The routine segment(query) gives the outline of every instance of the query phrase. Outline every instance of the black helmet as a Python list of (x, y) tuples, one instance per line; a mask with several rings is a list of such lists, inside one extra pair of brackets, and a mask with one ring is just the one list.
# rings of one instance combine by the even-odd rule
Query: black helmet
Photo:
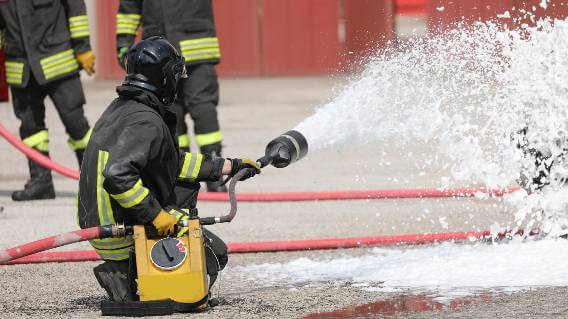
[(178, 83), (181, 78), (187, 77), (185, 66), (185, 61), (173, 45), (164, 38), (157, 36), (153, 36), (136, 43), (128, 52), (126, 58), (126, 69), (127, 75), (122, 85), (138, 87), (149, 91), (153, 93), (166, 105), (172, 104), (176, 97)]

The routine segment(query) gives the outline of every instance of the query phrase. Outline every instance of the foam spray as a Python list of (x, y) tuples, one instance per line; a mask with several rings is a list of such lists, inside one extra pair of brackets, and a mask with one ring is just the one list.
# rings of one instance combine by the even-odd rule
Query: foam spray
[[(412, 141), (432, 144), (439, 154), (451, 161), (451, 179), (484, 184), (489, 187), (501, 187), (510, 185), (522, 175), (531, 176), (539, 169), (532, 158), (519, 151), (518, 143), (529, 141), (531, 150), (544, 153), (550, 160), (562, 157), (568, 132), (568, 21), (541, 21), (533, 28), (524, 26), (521, 30), (505, 30), (494, 23), (480, 23), (450, 31), (441, 36), (415, 39), (401, 47), (383, 50), (374, 57), (359, 76), (348, 83), (333, 100), (319, 108), (295, 128), (307, 138), (311, 151), (337, 146), (343, 143), (376, 143), (396, 139), (402, 147)], [(568, 176), (568, 169), (557, 159), (548, 179), (552, 184), (540, 193), (529, 196), (522, 192), (510, 198), (518, 208), (517, 217), (519, 225), (528, 223), (530, 228), (535, 222), (552, 234), (568, 227), (568, 194), (563, 194), (561, 176)], [(517, 132), (529, 127), (528, 131), (521, 138)]]

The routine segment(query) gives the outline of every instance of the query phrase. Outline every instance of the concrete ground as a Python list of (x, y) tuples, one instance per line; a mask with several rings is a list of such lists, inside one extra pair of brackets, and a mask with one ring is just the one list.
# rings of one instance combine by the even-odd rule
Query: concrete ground
[[(487, 229), (494, 222), (504, 225), (513, 224), (513, 211), (498, 199), (444, 199), (410, 200), (268, 203), (241, 203), (234, 223), (211, 227), (227, 242), (287, 240)], [(223, 131), (226, 156), (259, 158), (269, 140), (293, 127), (312, 112), (315, 107), (332, 98), (334, 90), (346, 79), (335, 77), (307, 77), (303, 78), (242, 78), (221, 80), (222, 100), (219, 111)], [(230, 267), (265, 262), (285, 262), (301, 256), (325, 256), (363, 254), (365, 249), (352, 250), (234, 255), (214, 292), (222, 300), (222, 305), (204, 314), (191, 315), (196, 318), (288, 318), (301, 317), (315, 312), (330, 311), (348, 306), (395, 299), (414, 292), (365, 292), (346, 283), (323, 283), (298, 287), (265, 285), (232, 271)], [(310, 154), (302, 161), (285, 169), (268, 168), (259, 176), (238, 186), (240, 192), (295, 191), (440, 187), (442, 177), (449, 173), (440, 168), (418, 173), (411, 159), (392, 153), (381, 159), (376, 151), (381, 145), (365, 147), (343, 146)], [(9, 266), (0, 267), (0, 317), (11, 318), (47, 317), (54, 318), (94, 318), (99, 316), (98, 304), (104, 297), (92, 274), (92, 267), (97, 263), (79, 263)], [(11, 192), (22, 186), (27, 178), (26, 159), (6, 143), (0, 143), (2, 164), (0, 172), (0, 249), (51, 235), (76, 229), (74, 196), (77, 182), (55, 175), (57, 199), (53, 200), (17, 203), (10, 199)], [(567, 307), (565, 302), (566, 288), (544, 288), (507, 295), (502, 295), (456, 309), (420, 314), (425, 317), (477, 318), (512, 317), (563, 317)], [(50, 150), (54, 160), (76, 168), (75, 157), (66, 145), (66, 136), (54, 108), (49, 103), (47, 117), (50, 134)], [(86, 84), (87, 104), (84, 108), (92, 125), (114, 96), (115, 82), (94, 81)], [(1, 104), (0, 109), (1, 122), (13, 132), (17, 133), (18, 123), (9, 104)], [(199, 206), (201, 216), (220, 215), (228, 209), (227, 204), (201, 202)], [(411, 145), (414, 153), (430, 156), (434, 152), (426, 145)], [(77, 244), (60, 250), (89, 249), (89, 244)], [(399, 313), (403, 317), (417, 317), (417, 313)]]

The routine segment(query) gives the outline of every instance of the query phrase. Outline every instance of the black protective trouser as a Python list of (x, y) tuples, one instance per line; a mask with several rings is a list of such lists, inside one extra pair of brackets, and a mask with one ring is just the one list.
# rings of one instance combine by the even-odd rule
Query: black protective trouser
[[(217, 110), (217, 106), (219, 102), (219, 88), (218, 79), (214, 64), (208, 63), (202, 63), (188, 66), (188, 78), (182, 80), (179, 85), (177, 98), (170, 108), (176, 113), (177, 119), (177, 125), (176, 129), (178, 136), (187, 134), (188, 128), (185, 122), (185, 115), (189, 113), (194, 123), (194, 132), (197, 140), (200, 147), (204, 146), (200, 141), (199, 136), (220, 131)], [(180, 142), (180, 147), (185, 148), (190, 146)], [(205, 142), (205, 145), (213, 143)]]
[(85, 98), (79, 75), (75, 75), (52, 82), (42, 86), (39, 85), (31, 73), (30, 78), (27, 86), (23, 88), (17, 88), (11, 87), (14, 111), (17, 118), (21, 121), (20, 130), (20, 137), (24, 139), (40, 131), (46, 130), (45, 119), (45, 105), (44, 101), (47, 95), (51, 98), (65, 127), (67, 133), (72, 140), (81, 140), (87, 133), (89, 129), (89, 125), (84, 113), (83, 105), (85, 104)]

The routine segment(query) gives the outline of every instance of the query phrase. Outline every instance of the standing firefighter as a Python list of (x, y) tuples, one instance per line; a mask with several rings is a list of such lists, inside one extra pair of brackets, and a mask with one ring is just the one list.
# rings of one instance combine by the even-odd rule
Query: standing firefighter
[[(3, 43), (6, 55), (6, 67), (7, 81), (11, 88), (15, 113), (20, 122), (20, 135), (24, 143), (48, 156), (48, 133), (45, 123), (45, 97), (48, 96), (52, 99), (69, 136), (69, 145), (75, 152), (80, 165), (90, 134), (90, 129), (83, 110), (85, 99), (78, 71), (83, 68), (89, 75), (93, 73), (95, 57), (89, 43), (89, 29), (84, 2), (80, 0), (18, 0), (0, 3), (0, 27), (4, 33)], [(17, 201), (55, 198), (51, 172), (28, 159), (30, 179), (25, 185), (24, 190), (14, 192), (11, 197)]]
[[(153, 225), (161, 236), (173, 235), (175, 225), (179, 219), (188, 218), (188, 213), (195, 214), (199, 181), (219, 180), (222, 175), (234, 176), (239, 170), (253, 168), (245, 178), (251, 177), (260, 172), (258, 165), (250, 160), (228, 159), (180, 151), (175, 137), (176, 115), (170, 111), (171, 103), (175, 100), (179, 81), (186, 76), (185, 61), (174, 47), (162, 37), (150, 37), (134, 45), (127, 55), (127, 75), (122, 85), (117, 88), (119, 97), (112, 102), (97, 122), (86, 150), (80, 178), (78, 202), (79, 223), (82, 228), (119, 223), (130, 225)], [(128, 301), (135, 298), (134, 280), (133, 273), (129, 271), (129, 260), (133, 261), (133, 240), (131, 236), (126, 238), (93, 240), (92, 245), (105, 262), (94, 268), (96, 278), (113, 301)], [(218, 273), (227, 263), (227, 247), (220, 239), (206, 230), (206, 251), (212, 252), (206, 257), (207, 269), (212, 285)]]
[[(189, 78), (181, 81), (179, 95), (172, 107), (177, 116), (178, 146), (185, 151), (189, 151), (190, 144), (187, 133), (188, 129), (185, 120), (185, 114), (189, 113), (194, 123), (195, 138), (202, 154), (206, 154), (220, 158), (222, 149), (222, 135), (220, 130), (216, 108), (219, 100), (219, 88), (215, 66), (220, 60), (220, 51), (218, 41), (216, 37), (211, 0), (121, 0), (117, 17), (117, 41), (118, 59), (122, 65), (125, 53), (132, 44), (139, 26), (143, 26), (143, 38), (154, 36), (162, 36), (168, 39), (181, 53), (185, 59)], [(225, 186), (220, 186), (218, 182), (211, 181), (207, 183), (207, 190), (217, 192), (226, 191)]]

